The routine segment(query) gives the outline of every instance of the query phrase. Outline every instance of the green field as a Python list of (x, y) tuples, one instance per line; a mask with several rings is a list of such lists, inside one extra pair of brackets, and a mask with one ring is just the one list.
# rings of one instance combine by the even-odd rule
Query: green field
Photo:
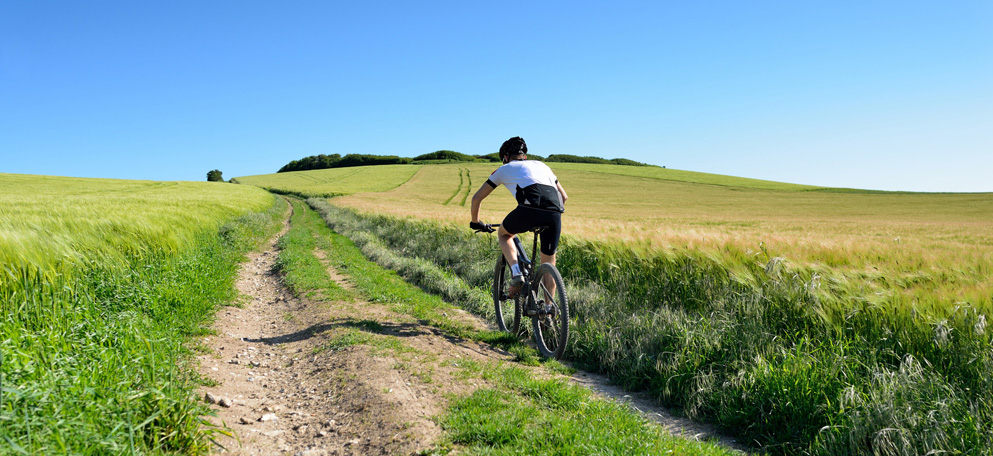
[(382, 192), (395, 188), (410, 179), (421, 167), (420, 165), (383, 165), (379, 166), (353, 167), (303, 171), (284, 173), (238, 177), (235, 182), (264, 188), (277, 193), (327, 197), (362, 192)]
[(192, 396), (197, 383), (189, 366), (191, 336), (203, 335), (217, 305), (236, 299), (233, 285), (238, 265), (245, 252), (256, 247), (278, 228), (284, 206), (274, 206), (273, 195), (254, 187), (217, 183), (161, 182), (71, 178), (0, 174), (0, 403), (0, 454), (202, 454), (211, 449), (210, 436), (218, 430), (207, 427), (200, 417), (208, 410)]
[[(765, 450), (781, 454), (922, 454), (936, 450), (980, 455), (993, 450), (993, 347), (986, 323), (993, 307), (993, 194), (922, 194), (819, 188), (660, 169), (597, 165), (551, 164), (570, 196), (559, 262), (575, 300), (574, 338), (568, 356), (587, 368), (602, 371), (629, 388), (649, 391), (663, 402), (699, 419), (718, 423)], [(494, 168), (490, 164), (426, 165), (400, 186), (385, 192), (358, 192), (331, 200), (335, 206), (354, 208), (359, 212), (325, 210), (340, 224), (401, 254), (432, 262), (458, 275), (469, 288), (486, 290), (493, 246), (467, 232), (467, 199)], [(484, 203), (483, 220), (497, 222), (514, 204), (508, 192), (501, 189)]]
[(0, 262), (7, 270), (33, 266), (44, 272), (62, 267), (75, 268), (86, 262), (112, 262), (122, 260), (122, 255), (147, 251), (175, 252), (189, 243), (193, 237), (206, 229), (215, 229), (223, 223), (246, 212), (259, 211), (271, 205), (271, 196), (252, 188), (210, 183), (137, 181), (0, 174)]

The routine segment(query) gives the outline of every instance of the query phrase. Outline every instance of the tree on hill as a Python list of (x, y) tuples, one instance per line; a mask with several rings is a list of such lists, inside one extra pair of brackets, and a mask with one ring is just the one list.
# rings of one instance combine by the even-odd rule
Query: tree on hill
[[(479, 155), (475, 156), (475, 158), (490, 162), (497, 163), (501, 163), (498, 151), (493, 153), (484, 155)], [(546, 161), (544, 157), (536, 154), (528, 153), (526, 155), (529, 160)]]
[(222, 173), (220, 170), (215, 169), (207, 172), (207, 181), (212, 182), (223, 182)]
[(600, 157), (590, 156), (578, 156), (566, 154), (554, 154), (549, 156), (546, 161), (551, 162), (574, 163), (607, 164), (611, 164), (633, 166), (649, 166), (647, 164), (623, 158), (617, 158), (609, 160)]
[(610, 164), (608, 160), (599, 157), (589, 156), (584, 156), (584, 157), (566, 154), (553, 154), (548, 157), (549, 162), (578, 163), (605, 164)]
[(619, 165), (634, 166), (651, 166), (651, 165), (644, 163), (622, 158), (614, 158), (609, 161), (613, 164)]
[(475, 158), (491, 162), (495, 162), (497, 163), (501, 162), (498, 151), (493, 153), (484, 155), (476, 155)]
[(388, 156), (384, 156), (360, 154), (348, 154), (333, 164), (332, 168), (360, 166), (380, 165), (393, 164), (410, 164), (413, 160), (407, 157), (401, 157), (393, 155)]
[(440, 150), (438, 151), (421, 155), (413, 158), (414, 161), (431, 160), (449, 160), (456, 161), (473, 162), (477, 161), (477, 158), (469, 155), (449, 150)]
[[(445, 161), (464, 162), (482, 162), (501, 163), (498, 152), (473, 156), (449, 150), (439, 150), (431, 153), (420, 155), (414, 158), (402, 157), (394, 155), (385, 156), (362, 154), (348, 154), (344, 156), (338, 154), (309, 156), (298, 160), (293, 160), (279, 169), (277, 173), (296, 171), (361, 166), (393, 164), (409, 164), (417, 162)], [(531, 160), (555, 162), (609, 164), (636, 166), (651, 166), (646, 164), (623, 158), (617, 158), (609, 160), (603, 158), (590, 156), (583, 157), (565, 154), (551, 154), (547, 159), (539, 155), (528, 153), (527, 157)], [(219, 180), (221, 171), (217, 171)]]
[(316, 169), (324, 169), (334, 167), (332, 166), (341, 159), (341, 154), (333, 154), (329, 155), (322, 154), (318, 155), (310, 156), (298, 160), (294, 160), (281, 168), (278, 172), (296, 171)]
[(321, 154), (319, 155), (306, 157), (299, 160), (294, 160), (279, 169), (278, 173), (285, 172), (346, 167), (393, 164), (408, 164), (413, 161), (411, 158), (395, 156), (382, 156), (362, 154), (348, 154), (344, 156), (337, 154), (327, 155)]

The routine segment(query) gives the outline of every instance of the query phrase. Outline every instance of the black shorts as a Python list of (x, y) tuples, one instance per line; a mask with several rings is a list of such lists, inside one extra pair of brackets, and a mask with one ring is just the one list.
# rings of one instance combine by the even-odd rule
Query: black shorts
[(540, 235), (540, 252), (546, 255), (554, 255), (557, 249), (561, 232), (561, 213), (519, 206), (506, 216), (501, 225), (506, 231), (512, 234), (517, 234), (529, 231), (534, 228), (543, 226), (548, 227)]

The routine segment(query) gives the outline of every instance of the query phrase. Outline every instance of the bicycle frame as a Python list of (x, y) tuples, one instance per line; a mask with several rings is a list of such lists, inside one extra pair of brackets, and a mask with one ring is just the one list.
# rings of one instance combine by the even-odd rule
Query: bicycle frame
[[(534, 263), (527, 254), (523, 242), (518, 234), (518, 236), (514, 236), (514, 241), (518, 254), (518, 260), (521, 271), (529, 281), (532, 277), (532, 274), (534, 270)], [(538, 248), (538, 235), (542, 229), (533, 230), (534, 238), (532, 252), (536, 252)]]
[[(535, 295), (531, 292), (532, 284), (536, 270), (535, 261), (531, 259), (528, 255), (523, 242), (519, 235), (513, 237), (518, 254), (518, 263), (522, 273), (526, 279), (520, 295), (527, 297), (524, 307), (524, 313), (529, 316), (544, 315), (549, 312), (540, 303), (535, 301)], [(539, 227), (531, 231), (533, 235), (532, 252), (538, 252), (539, 235), (544, 229), (544, 227)], [(536, 260), (540, 262), (540, 257)], [(537, 285), (542, 288), (541, 284)]]

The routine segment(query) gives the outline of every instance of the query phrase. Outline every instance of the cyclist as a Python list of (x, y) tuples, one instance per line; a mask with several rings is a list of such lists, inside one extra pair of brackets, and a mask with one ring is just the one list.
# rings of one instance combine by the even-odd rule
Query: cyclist
[[(513, 241), (515, 235), (542, 226), (547, 227), (540, 235), (541, 263), (555, 264), (557, 249), (561, 232), (561, 215), (564, 211), (564, 204), (568, 197), (552, 170), (541, 161), (527, 161), (527, 145), (522, 137), (513, 137), (504, 142), (498, 153), (503, 163), (478, 190), (472, 198), (470, 227), (477, 230), (484, 227), (479, 218), (479, 211), (482, 200), (501, 184), (507, 187), (518, 203), (517, 207), (505, 217), (498, 231), (499, 243), (504, 256), (511, 268), (512, 274), (509, 290), (510, 297), (515, 297), (523, 286), (524, 280)], [(554, 297), (554, 283), (544, 285)]]

